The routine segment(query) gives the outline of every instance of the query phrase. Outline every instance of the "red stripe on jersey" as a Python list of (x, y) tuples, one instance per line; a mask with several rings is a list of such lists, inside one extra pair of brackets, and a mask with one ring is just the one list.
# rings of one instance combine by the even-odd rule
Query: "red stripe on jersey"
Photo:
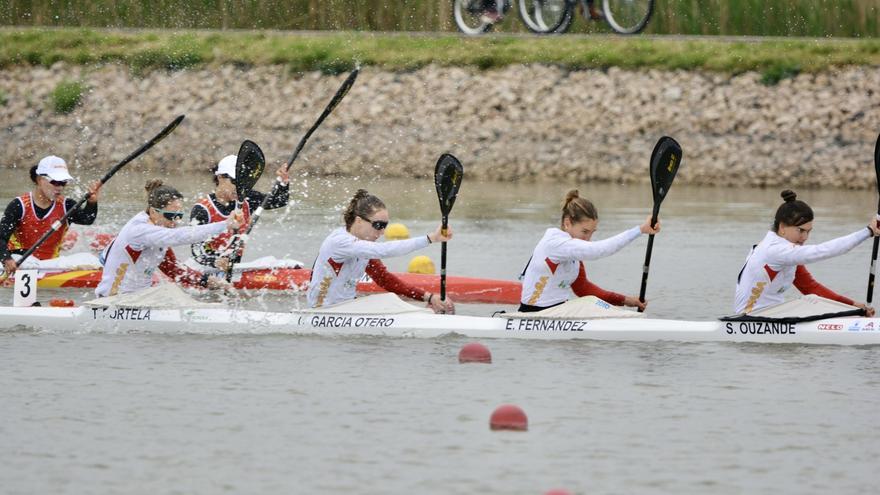
[(142, 251), (136, 250), (129, 245), (125, 245), (125, 249), (127, 253), (135, 264), (142, 253)]
[(337, 276), (338, 276), (340, 271), (345, 263), (337, 262), (335, 262), (332, 258), (328, 258), (327, 262), (331, 267), (334, 271)]

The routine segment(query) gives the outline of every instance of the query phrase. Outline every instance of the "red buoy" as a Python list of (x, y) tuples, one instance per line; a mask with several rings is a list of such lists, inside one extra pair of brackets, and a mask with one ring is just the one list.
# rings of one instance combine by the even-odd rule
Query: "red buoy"
[(75, 302), (70, 299), (51, 299), (49, 302), (49, 306), (54, 307), (71, 307), (75, 306)]
[(466, 344), (462, 347), (459, 353), (459, 363), (491, 363), (491, 354), (488, 348), (481, 344), (476, 342)]
[(503, 430), (526, 431), (528, 427), (528, 420), (526, 415), (520, 407), (510, 404), (498, 406), (492, 414), (490, 420), (490, 428), (493, 430)]
[(552, 489), (548, 491), (543, 495), (573, 495), (568, 491), (564, 489)]

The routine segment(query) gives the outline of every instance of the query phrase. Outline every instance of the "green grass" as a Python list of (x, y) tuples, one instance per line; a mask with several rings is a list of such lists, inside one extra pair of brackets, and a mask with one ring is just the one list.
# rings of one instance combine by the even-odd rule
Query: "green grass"
[(800, 66), (796, 64), (791, 64), (779, 63), (779, 64), (769, 67), (763, 70), (761, 79), (761, 83), (768, 86), (778, 84), (781, 80), (795, 77), (795, 76), (801, 72)]
[(69, 113), (82, 102), (82, 95), (86, 88), (83, 82), (66, 80), (59, 83), (55, 88), (51, 94), (51, 106), (56, 113), (64, 114)]
[(802, 72), (815, 72), (848, 65), (880, 65), (880, 40), (838, 40), (770, 39), (756, 42), (746, 41), (653, 39), (641, 37), (530, 37), (502, 36), (467, 38), (452, 35), (420, 36), (347, 32), (309, 35), (259, 32), (166, 31), (128, 32), (80, 29), (0, 29), (0, 67), (18, 65), (50, 65), (59, 61), (82, 65), (113, 63), (127, 64), (135, 74), (150, 70), (178, 70), (196, 66), (227, 64), (243, 66), (266, 65), (285, 65), (293, 72), (318, 71), (330, 74), (345, 72), (356, 66), (374, 66), (393, 71), (409, 71), (431, 64), (491, 69), (516, 64), (549, 64), (575, 70), (581, 69), (619, 67), (627, 69), (697, 70), (732, 73), (759, 71), (768, 85)]

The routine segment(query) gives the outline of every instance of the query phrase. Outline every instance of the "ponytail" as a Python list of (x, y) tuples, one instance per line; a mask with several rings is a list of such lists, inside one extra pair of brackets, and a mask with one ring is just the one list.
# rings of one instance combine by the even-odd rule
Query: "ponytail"
[(386, 208), (385, 204), (377, 197), (371, 194), (366, 189), (359, 189), (352, 198), (343, 215), (343, 218), (347, 229), (349, 230), (357, 217), (366, 217), (378, 210)]
[(566, 195), (565, 199), (562, 206), (562, 213), (561, 222), (568, 218), (573, 224), (587, 219), (598, 220), (598, 213), (596, 207), (588, 200), (579, 196), (579, 190), (570, 190)]
[(162, 179), (152, 179), (146, 182), (145, 189), (147, 193), (148, 205), (148, 209), (151, 208), (161, 209), (165, 207), (172, 201), (183, 198), (182, 194), (173, 187), (163, 185)]

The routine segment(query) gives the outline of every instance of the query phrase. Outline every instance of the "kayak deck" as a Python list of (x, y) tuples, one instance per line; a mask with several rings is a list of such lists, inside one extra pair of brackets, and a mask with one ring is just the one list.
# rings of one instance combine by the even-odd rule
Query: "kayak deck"
[(101, 332), (188, 333), (218, 335), (251, 334), (280, 334), (346, 336), (374, 336), (432, 338), (453, 334), (476, 338), (506, 338), (552, 340), (586, 339), (612, 341), (744, 342), (807, 344), (862, 345), (880, 344), (880, 318), (849, 317), (797, 323), (736, 322), (617, 318), (585, 320), (569, 319), (542, 319), (448, 315), (414, 312), (387, 315), (297, 311), (286, 313), (223, 308), (163, 309), (135, 308), (96, 308), (80, 306), (71, 308), (7, 307), (0, 309), (0, 330), (34, 329), (61, 333)]
[[(453, 301), (468, 303), (519, 304), (521, 289), (521, 283), (512, 281), (453, 276), (447, 276), (447, 292)], [(237, 289), (261, 290), (283, 290), (306, 291), (311, 275), (311, 270), (300, 268), (276, 268), (270, 269), (247, 270), (236, 275), (232, 282)], [(96, 288), (102, 276), (101, 270), (78, 270), (65, 272), (49, 273), (38, 280), (38, 288), (43, 289)], [(394, 274), (406, 283), (430, 292), (439, 293), (439, 276), (433, 275), (403, 273)], [(363, 281), (358, 283), (358, 292), (362, 294), (385, 292), (380, 286), (372, 281)]]

